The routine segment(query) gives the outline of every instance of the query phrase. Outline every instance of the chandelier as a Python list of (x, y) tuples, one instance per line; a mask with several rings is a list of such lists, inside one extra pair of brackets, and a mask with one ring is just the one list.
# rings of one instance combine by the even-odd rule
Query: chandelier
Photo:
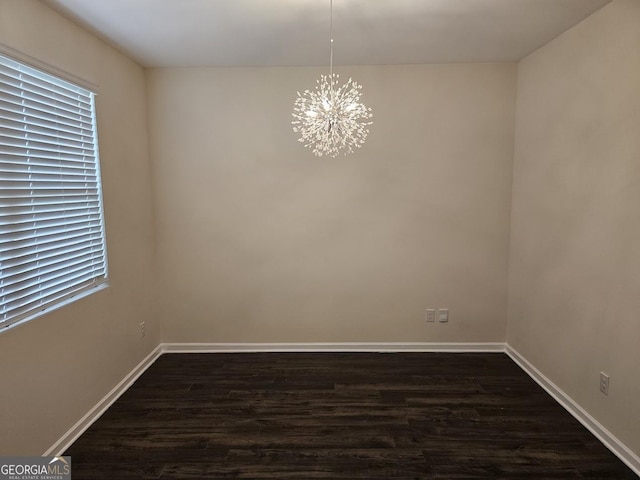
[(360, 102), (362, 86), (350, 78), (347, 82), (340, 85), (339, 75), (333, 73), (333, 0), (330, 0), (330, 68), (329, 75), (321, 75), (314, 90), (305, 90), (302, 94), (297, 91), (297, 97), (294, 103), (293, 120), (293, 131), (301, 135), (298, 141), (303, 143), (312, 150), (315, 155), (321, 157), (325, 155), (335, 157), (342, 153), (346, 155), (363, 145), (369, 132), (368, 128), (371, 124), (372, 110)]

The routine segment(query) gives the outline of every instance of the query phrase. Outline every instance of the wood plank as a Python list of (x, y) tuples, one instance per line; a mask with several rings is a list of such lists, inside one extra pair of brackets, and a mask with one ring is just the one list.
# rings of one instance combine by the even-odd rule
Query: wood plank
[(92, 479), (291, 479), (517, 479), (637, 479), (635, 475), (503, 353), (408, 353), (386, 354), (358, 353), (254, 353), (250, 354), (165, 354), (89, 429), (64, 454), (72, 456), (74, 478)]

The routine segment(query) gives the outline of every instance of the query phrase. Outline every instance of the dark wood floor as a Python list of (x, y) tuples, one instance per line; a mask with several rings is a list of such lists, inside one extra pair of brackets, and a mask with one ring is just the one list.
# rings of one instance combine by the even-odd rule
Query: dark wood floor
[(345, 353), (331, 354), (165, 354), (65, 453), (72, 456), (73, 479), (153, 479), (405, 479), (634, 479), (638, 478), (523, 372), (505, 354), (393, 354)]

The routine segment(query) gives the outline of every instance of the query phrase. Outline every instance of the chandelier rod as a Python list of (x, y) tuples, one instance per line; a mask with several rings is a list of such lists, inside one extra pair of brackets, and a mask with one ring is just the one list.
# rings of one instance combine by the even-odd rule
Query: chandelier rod
[(333, 41), (334, 43), (333, 34), (333, 0), (330, 0), (330, 78), (333, 78)]

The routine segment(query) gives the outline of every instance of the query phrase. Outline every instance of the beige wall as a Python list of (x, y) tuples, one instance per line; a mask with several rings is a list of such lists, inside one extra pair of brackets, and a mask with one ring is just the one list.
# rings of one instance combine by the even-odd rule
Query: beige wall
[[(515, 97), (515, 64), (485, 64), (340, 68), (338, 73), (350, 74), (364, 85), (364, 101), (374, 109), (374, 123), (368, 143), (354, 156), (318, 159), (298, 142), (291, 128), (291, 110), (296, 91), (312, 87), (323, 68), (243, 68), (159, 69), (148, 72), (151, 150), (154, 162), (160, 290), (164, 340), (176, 342), (474, 342), (505, 341), (506, 291)], [(424, 324), (426, 306), (450, 308), (450, 324)]]
[[(159, 329), (152, 315), (153, 267), (154, 242), (151, 187), (147, 147), (145, 83), (144, 72), (140, 67), (37, 1), (29, 0), (0, 0), (0, 43), (94, 83), (98, 85), (97, 109), (110, 273), (110, 287), (0, 335), (0, 455), (15, 454), (41, 455), (159, 343)], [(147, 337), (141, 341), (138, 335), (140, 321), (147, 321)]]
[[(522, 61), (519, 65), (516, 142), (511, 243), (508, 342), (635, 452), (640, 454), (640, 327), (638, 310), (640, 289), (640, 0), (618, 0)], [(609, 397), (599, 393), (599, 371), (611, 375)]]

